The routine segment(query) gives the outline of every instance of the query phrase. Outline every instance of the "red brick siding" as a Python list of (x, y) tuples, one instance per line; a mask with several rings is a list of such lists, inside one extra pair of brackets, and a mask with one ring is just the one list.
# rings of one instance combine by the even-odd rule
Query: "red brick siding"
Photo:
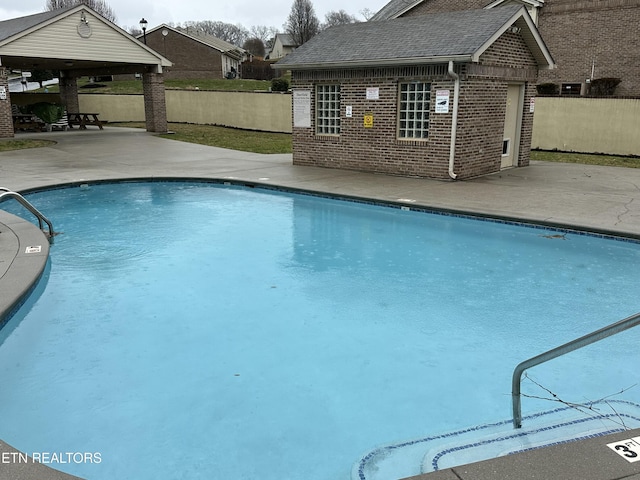
[[(360, 77), (364, 72), (352, 71), (352, 78), (339, 78), (343, 75), (336, 75), (333, 82), (329, 78), (323, 83), (341, 83), (341, 134), (337, 136), (315, 136), (315, 107), (312, 100), (312, 128), (293, 128), (294, 164), (350, 169), (411, 176), (446, 177), (447, 165), (443, 165), (440, 158), (445, 150), (448, 156), (448, 143), (451, 115), (435, 115), (432, 108), (429, 140), (407, 141), (397, 139), (397, 118), (398, 81), (400, 77), (385, 75), (374, 77)], [(453, 81), (441, 78), (432, 83), (431, 102), (435, 103), (435, 90), (439, 88), (453, 89)], [(294, 88), (309, 88), (312, 92), (312, 98), (315, 99), (314, 82), (294, 80)], [(379, 87), (379, 100), (366, 100), (366, 87)], [(364, 128), (363, 123), (364, 113), (371, 113), (374, 118), (373, 128)], [(353, 106), (353, 118), (345, 118), (344, 113), (346, 105)], [(424, 81), (430, 80), (422, 77)]]
[[(640, 48), (638, 48), (638, 25), (640, 25), (640, 0), (546, 0), (543, 7), (540, 11), (538, 23), (540, 32), (557, 65), (555, 70), (541, 70), (538, 82), (573, 83), (584, 83), (591, 75), (592, 64), (595, 60), (594, 78), (614, 77), (623, 79), (617, 90), (615, 95), (628, 96), (640, 96)], [(402, 16), (414, 16), (440, 12), (482, 8), (489, 4), (491, 0), (425, 0)]]
[(163, 36), (160, 29), (147, 34), (147, 45), (171, 61), (174, 65), (165, 69), (164, 73), (166, 79), (188, 79), (223, 78), (222, 55), (218, 50), (182, 35), (172, 30), (168, 30), (167, 37)]
[(0, 88), (3, 87), (6, 93), (6, 100), (0, 100), (0, 138), (14, 137), (13, 121), (11, 107), (11, 101), (8, 82), (8, 73), (6, 68), (0, 66)]
[(556, 70), (545, 70), (540, 72), (539, 82), (572, 83), (582, 83), (591, 76), (592, 65), (595, 60), (594, 78), (617, 77), (623, 80), (616, 90), (616, 95), (640, 96), (640, 51), (638, 37), (640, 21), (640, 0), (547, 0), (541, 11), (539, 22), (539, 30), (557, 64)]
[(167, 122), (165, 92), (163, 75), (154, 73), (143, 73), (143, 87), (146, 129), (150, 132), (167, 132), (168, 127)]
[(61, 100), (68, 113), (79, 113), (79, 104), (78, 93), (77, 78), (73, 77), (61, 77), (59, 80), (59, 85)]
[(536, 81), (525, 83), (524, 97), (523, 114), (521, 132), (520, 145), (521, 145), (518, 158), (518, 166), (527, 166), (530, 162), (530, 158), (532, 135), (533, 128), (534, 112), (531, 111), (531, 102), (535, 97), (537, 93), (536, 86)]
[(536, 60), (523, 39), (521, 34), (506, 32), (499, 38), (481, 55), (479, 64), (513, 68), (518, 69), (537, 69), (537, 65)]

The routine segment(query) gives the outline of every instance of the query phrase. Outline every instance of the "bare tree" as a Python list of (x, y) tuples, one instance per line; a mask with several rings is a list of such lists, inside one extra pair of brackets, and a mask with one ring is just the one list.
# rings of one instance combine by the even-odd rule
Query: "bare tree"
[(323, 29), (328, 28), (334, 26), (347, 24), (354, 23), (358, 22), (357, 18), (353, 15), (348, 14), (345, 10), (341, 10), (337, 11), (332, 11), (328, 12), (325, 16), (325, 21), (322, 27)]
[(359, 13), (364, 17), (366, 21), (369, 21), (375, 14), (375, 12), (372, 12), (369, 8), (365, 8), (359, 11)]
[(294, 0), (290, 13), (284, 27), (286, 33), (292, 36), (293, 40), (300, 46), (318, 33), (320, 29), (320, 25), (317, 17), (315, 13), (313, 5), (310, 0)]
[(195, 21), (185, 22), (183, 29), (187, 33), (192, 34), (196, 34), (200, 32), (208, 34), (237, 46), (241, 46), (249, 36), (249, 32), (241, 25), (235, 25), (219, 21), (207, 21)]
[(252, 38), (256, 38), (262, 40), (266, 48), (270, 48), (272, 46), (272, 42), (275, 36), (278, 32), (275, 27), (269, 27), (261, 25), (256, 26), (252, 26), (249, 30), (249, 36)]
[(113, 9), (109, 6), (105, 0), (47, 0), (45, 10), (50, 11), (77, 5), (82, 4), (86, 5), (111, 22), (116, 24), (117, 17)]

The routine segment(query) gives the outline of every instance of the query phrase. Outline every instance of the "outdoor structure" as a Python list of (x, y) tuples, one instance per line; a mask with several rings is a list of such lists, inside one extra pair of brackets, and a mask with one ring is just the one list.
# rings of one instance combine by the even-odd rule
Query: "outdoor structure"
[(8, 85), (8, 75), (10, 71), (51, 70), (60, 74), (60, 95), (68, 113), (79, 113), (77, 83), (78, 77), (136, 73), (142, 73), (145, 102), (145, 118), (148, 131), (167, 132), (166, 108), (164, 92), (163, 69), (171, 65), (169, 61), (85, 5), (76, 6), (13, 19), (0, 22), (0, 137), (11, 137), (15, 134)]
[(276, 64), (275, 68), (291, 70), (293, 93), (293, 164), (340, 168), (420, 177), (463, 179), (496, 172), (503, 168), (529, 165), (535, 87), (539, 69), (553, 68), (554, 62), (526, 9), (518, 4), (491, 9), (467, 10), (339, 26), (325, 30)]
[(272, 46), (268, 53), (266, 58), (269, 59), (274, 60), (282, 58), (286, 56), (295, 50), (298, 46), (290, 34), (281, 33), (277, 33)]
[(592, 80), (618, 77), (621, 81), (615, 91), (615, 95), (640, 97), (640, 37), (637, 32), (640, 21), (640, 0), (421, 0), (392, 0), (370, 19), (373, 21), (459, 10), (489, 8), (511, 4), (520, 4), (527, 8), (548, 48), (553, 55), (557, 69), (540, 71), (538, 83), (557, 83), (560, 95), (589, 95)]
[[(245, 50), (218, 38), (192, 28), (176, 28), (163, 24), (146, 31), (146, 44), (164, 57), (168, 58), (174, 65), (164, 73), (167, 79), (200, 79), (211, 78), (215, 79), (228, 78), (235, 78), (240, 69), (240, 65), (247, 55)], [(137, 38), (142, 41), (142, 35)]]

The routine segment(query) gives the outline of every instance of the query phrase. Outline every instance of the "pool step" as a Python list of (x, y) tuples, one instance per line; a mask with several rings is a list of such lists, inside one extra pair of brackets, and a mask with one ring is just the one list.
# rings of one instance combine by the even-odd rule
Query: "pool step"
[(524, 451), (613, 433), (640, 427), (640, 404), (620, 400), (612, 400), (605, 402), (595, 402), (584, 408), (563, 407), (524, 417), (522, 429), (513, 429), (512, 419), (496, 423), (478, 426), (452, 432), (381, 446), (364, 455), (353, 467), (351, 480), (394, 480)]

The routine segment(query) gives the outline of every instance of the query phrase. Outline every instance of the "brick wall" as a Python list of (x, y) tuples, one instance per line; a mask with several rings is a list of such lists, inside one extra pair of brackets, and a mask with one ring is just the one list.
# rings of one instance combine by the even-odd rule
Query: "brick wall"
[[(640, 96), (640, 54), (638, 28), (640, 24), (640, 0), (546, 0), (538, 20), (539, 30), (557, 65), (555, 70), (540, 71), (539, 82), (570, 83), (586, 84), (586, 79), (591, 79), (593, 66), (593, 78), (613, 77), (622, 79), (622, 83), (617, 87), (616, 96)], [(440, 12), (482, 8), (489, 4), (491, 0), (425, 0), (402, 16), (414, 16)], [(582, 93), (588, 93), (584, 88)]]
[(167, 121), (164, 83), (162, 74), (150, 73), (143, 73), (144, 106), (145, 112), (146, 128), (148, 132), (155, 132), (166, 133), (168, 129)]
[(78, 113), (79, 111), (78, 89), (76, 77), (61, 76), (59, 80), (60, 98), (68, 113)]
[(4, 88), (4, 91), (6, 95), (6, 99), (0, 99), (0, 138), (8, 138), (14, 136), (13, 121), (11, 109), (11, 101), (8, 82), (8, 72), (6, 68), (0, 66), (0, 89)]
[[(429, 140), (397, 140), (397, 104), (399, 79), (419, 79), (432, 81), (431, 103), (435, 103), (435, 90), (441, 88), (453, 89), (453, 80), (446, 78), (446, 65), (433, 69), (428, 67), (407, 69), (399, 68), (324, 72), (320, 79), (306, 78), (304, 73), (294, 72), (294, 88), (306, 88), (312, 91), (311, 113), (312, 128), (293, 128), (293, 164), (360, 170), (411, 176), (446, 177), (448, 167), (440, 161), (442, 154), (448, 151), (451, 114), (431, 115)], [(341, 132), (339, 136), (315, 135), (315, 121), (314, 88), (317, 83), (339, 83), (341, 87)], [(367, 100), (366, 94), (367, 87), (379, 88), (379, 100)], [(374, 123), (372, 128), (365, 128), (363, 122), (365, 113), (373, 115)], [(352, 106), (353, 116), (347, 119), (344, 114), (345, 106)], [(414, 76), (408, 73), (423, 73)]]
[[(296, 89), (309, 89), (312, 95), (311, 108), (311, 128), (293, 127), (293, 164), (308, 165), (376, 172), (390, 174), (448, 179), (448, 171), (453, 104), (454, 82), (447, 74), (447, 64), (416, 67), (381, 68), (361, 70), (293, 71), (292, 86)], [(454, 171), (462, 179), (499, 171), (500, 167), (508, 83), (524, 84), (527, 100), (534, 89), (537, 72), (534, 59), (519, 34), (504, 33), (482, 56), (479, 64), (456, 66), (461, 79), (461, 85)], [(431, 82), (431, 103), (429, 137), (425, 140), (405, 140), (397, 138), (398, 82), (417, 80)], [(315, 85), (320, 83), (341, 84), (341, 134), (335, 136), (315, 135)], [(533, 117), (525, 100), (522, 117), (522, 133), (517, 163), (521, 166), (528, 165)], [(449, 113), (434, 113), (436, 90), (447, 90), (451, 93)], [(379, 100), (366, 100), (366, 87), (378, 87)], [(372, 128), (364, 128), (363, 121), (364, 113), (373, 115), (374, 123)], [(350, 119), (344, 115), (346, 106), (352, 106), (353, 115)]]
[(162, 36), (162, 28), (147, 34), (147, 45), (172, 62), (173, 66), (165, 69), (164, 74), (166, 79), (186, 79), (223, 78), (222, 57), (221, 52), (169, 29), (167, 36)]
[(539, 22), (539, 30), (557, 64), (557, 69), (549, 71), (541, 71), (539, 81), (561, 83), (583, 83), (590, 78), (594, 67), (594, 78), (613, 77), (621, 78), (622, 82), (617, 88), (615, 95), (640, 96), (640, 46), (639, 42), (640, 8), (640, 0), (547, 0), (541, 11)]

